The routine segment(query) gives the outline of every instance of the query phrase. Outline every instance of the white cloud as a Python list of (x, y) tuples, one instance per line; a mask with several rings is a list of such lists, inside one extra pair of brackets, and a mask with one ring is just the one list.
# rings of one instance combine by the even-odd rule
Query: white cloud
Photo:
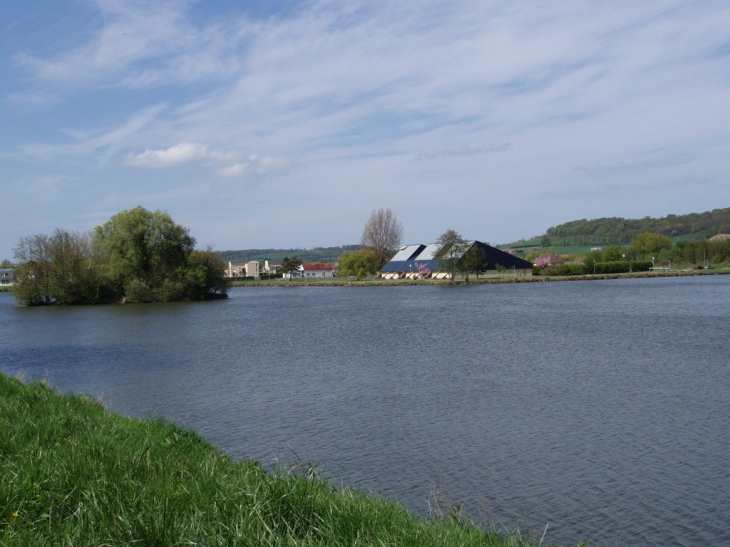
[(235, 163), (227, 167), (219, 169), (218, 172), (221, 176), (228, 177), (239, 177), (245, 174), (266, 175), (282, 174), (287, 172), (291, 167), (292, 163), (290, 159), (284, 157), (252, 155), (248, 157), (248, 161)]
[(158, 150), (150, 150), (134, 155), (127, 156), (126, 164), (139, 167), (167, 167), (202, 160), (210, 157), (207, 145), (201, 143), (189, 142), (184, 142), (166, 149)]
[(244, 174), (250, 163), (242, 162), (240, 163), (236, 163), (228, 167), (223, 168), (219, 169), (218, 173), (222, 176), (227, 177), (238, 177)]

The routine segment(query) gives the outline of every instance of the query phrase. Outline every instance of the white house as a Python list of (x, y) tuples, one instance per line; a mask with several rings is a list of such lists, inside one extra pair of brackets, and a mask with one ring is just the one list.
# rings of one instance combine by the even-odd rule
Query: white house
[(300, 275), (305, 279), (320, 278), (330, 278), (334, 277), (334, 271), (332, 265), (320, 263), (314, 264), (302, 264), (299, 268)]
[(15, 270), (11, 268), (0, 268), (0, 286), (10, 286), (14, 284), (15, 280)]

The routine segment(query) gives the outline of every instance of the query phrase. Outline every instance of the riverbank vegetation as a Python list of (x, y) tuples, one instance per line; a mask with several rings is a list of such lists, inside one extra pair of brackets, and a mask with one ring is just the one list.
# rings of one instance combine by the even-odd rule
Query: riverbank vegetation
[(454, 508), (435, 507), (430, 520), (415, 515), (396, 502), (337, 485), (320, 477), (313, 467), (302, 462), (270, 474), (254, 461), (235, 462), (193, 432), (164, 421), (132, 419), (110, 413), (98, 402), (80, 395), (61, 395), (41, 383), (25, 384), (0, 373), (0, 541), (2, 547), (28, 546), (181, 546), (185, 545), (270, 546), (324, 545), (329, 546), (379, 545), (425, 547), (473, 546), (518, 547), (538, 544), (537, 538), (524, 537), (520, 532), (479, 527)]
[(195, 240), (186, 228), (176, 224), (167, 213), (137, 207), (119, 213), (89, 234), (80, 234), (59, 228), (49, 235), (42, 234), (21, 238), (15, 249), (15, 257), (18, 264), (12, 291), (20, 303), (26, 305), (71, 304), (92, 304), (124, 301), (129, 302), (161, 302), (200, 299), (225, 295), (228, 286), (224, 263), (210, 247), (201, 250), (195, 249)]

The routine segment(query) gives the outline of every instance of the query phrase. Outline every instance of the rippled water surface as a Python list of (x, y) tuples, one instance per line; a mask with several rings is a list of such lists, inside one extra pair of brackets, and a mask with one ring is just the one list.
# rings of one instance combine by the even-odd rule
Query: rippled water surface
[(17, 308), (9, 295), (0, 293), (0, 371), (49, 379), (61, 389), (101, 396), (111, 410), (137, 416), (163, 416), (193, 428), (236, 457), (256, 458), (268, 464), (296, 455), (316, 463), (330, 477), (398, 499), (416, 511), (427, 513), (429, 492), (436, 489), (476, 518), (512, 525), (522, 518), (521, 527), (540, 535), (549, 522), (546, 542), (567, 545), (586, 538), (607, 545), (730, 545), (730, 276), (452, 287), (288, 288), (235, 289), (227, 301), (185, 304), (34, 309)]

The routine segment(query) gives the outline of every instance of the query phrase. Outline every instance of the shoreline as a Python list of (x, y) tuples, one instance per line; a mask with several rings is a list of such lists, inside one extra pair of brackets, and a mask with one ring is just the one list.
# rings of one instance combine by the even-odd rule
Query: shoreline
[(257, 460), (235, 460), (194, 431), (164, 419), (132, 418), (106, 410), (100, 401), (78, 394), (61, 394), (46, 383), (34, 381), (27, 384), (0, 372), (0, 409), (9, 420), (1, 439), (5, 441), (0, 467), (4, 482), (0, 494), (0, 544), (5, 545), (197, 545), (418, 545), (424, 547), (534, 547), (537, 541), (517, 529), (511, 530), (490, 522), (474, 521), (443, 499), (434, 503), (430, 519), (418, 516), (396, 500), (345, 485), (322, 475), (309, 461), (297, 461), (269, 473)]
[(405, 279), (394, 280), (374, 279), (360, 280), (336, 278), (330, 278), (318, 280), (269, 280), (232, 282), (231, 288), (272, 287), (358, 287), (435, 286), (517, 283), (579, 281), (589, 281), (615, 279), (673, 277), (717, 275), (730, 275), (730, 268), (714, 270), (696, 270), (658, 271), (611, 274), (591, 274), (571, 276), (496, 276), (485, 278), (470, 278), (468, 282), (462, 279), (457, 279), (453, 282), (446, 280), (437, 280), (427, 279), (423, 280)]

